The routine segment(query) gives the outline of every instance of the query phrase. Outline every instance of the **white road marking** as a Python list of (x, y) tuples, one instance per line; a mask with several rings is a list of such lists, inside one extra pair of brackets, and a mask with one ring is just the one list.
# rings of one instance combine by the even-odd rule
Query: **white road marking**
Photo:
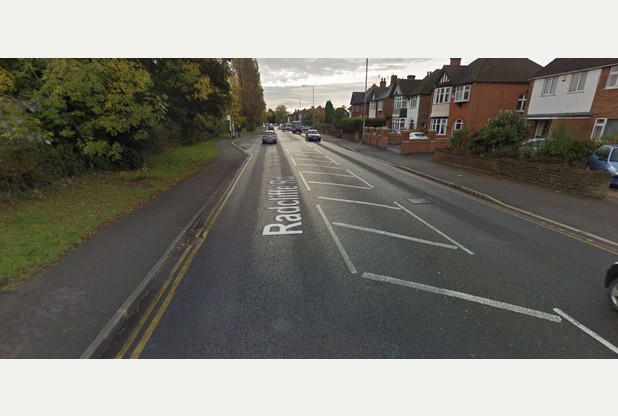
[(409, 201), (416, 205), (419, 204), (426, 204), (430, 203), (430, 201), (426, 199), (422, 198), (418, 198), (414, 199), (410, 198)]
[(539, 311), (532, 309), (490, 299), (480, 297), (456, 291), (436, 287), (399, 279), (387, 276), (378, 275), (370, 273), (363, 273), (361, 277), (372, 280), (390, 283), (423, 291), (440, 295), (457, 298), (477, 303), (526, 315), (558, 323), (562, 322), (560, 316)]
[[(347, 200), (335, 198), (325, 197), (318, 197), (319, 199), (323, 199), (336, 201), (350, 203), (360, 204), (373, 206), (386, 208), (396, 210), (400, 210), (400, 208), (386, 205), (361, 201), (351, 200)], [(341, 175), (344, 176), (349, 176), (347, 175)]]
[[(315, 162), (330, 163), (329, 161), (323, 160), (323, 157), (321, 156), (318, 158), (314, 158), (300, 157), (296, 156), (297, 159), (300, 160), (310, 161)], [(336, 163), (335, 161), (334, 163)]]
[(360, 177), (349, 170), (346, 171), (353, 175), (360, 180), (369, 186), (369, 187), (374, 188), (373, 186), (363, 179), (361, 178)]
[(335, 176), (348, 177), (354, 177), (351, 175), (339, 174), (327, 172), (319, 172), (307, 171), (303, 171), (303, 173), (327, 175)]
[(618, 348), (582, 324), (559, 309), (557, 308), (552, 309), (560, 315), (577, 327), (605, 346), (613, 352), (618, 354)]
[(297, 165), (297, 164), (293, 157), (291, 155), (290, 158), (294, 164), (296, 167)]
[(394, 202), (395, 204), (406, 212), (411, 215), (424, 224), (451, 242), (460, 248), (464, 251), (471, 255), (475, 255), (474, 254), (473, 252), (451, 238), (419, 217), (408, 210), (397, 202)]
[(337, 169), (342, 170), (344, 168), (332, 166), (317, 165), (309, 164), (305, 164), (299, 163), (298, 166), (304, 166), (319, 167), (326, 168)]
[(325, 157), (329, 159), (334, 163), (338, 165), (340, 164), (328, 156), (326, 155), (322, 155)]
[(373, 188), (358, 186), (354, 185), (340, 184), (323, 182), (315, 181), (308, 181), (311, 183), (326, 185), (355, 188), (359, 189), (363, 189), (370, 190)]
[(343, 227), (378, 234), (401, 239), (412, 241), (425, 244), (444, 248), (453, 249), (457, 249), (457, 246), (434, 242), (426, 240), (408, 236), (392, 233), (380, 230), (367, 228), (338, 222), (334, 222), (331, 224)]
[(317, 208), (324, 221), (340, 252), (351, 274), (356, 274), (357, 271), (352, 263), (343, 246), (321, 208), (320, 205), (316, 205)]
[(301, 171), (298, 171), (299, 174), (302, 180), (307, 188), (308, 191), (311, 191), (311, 188), (310, 188)]

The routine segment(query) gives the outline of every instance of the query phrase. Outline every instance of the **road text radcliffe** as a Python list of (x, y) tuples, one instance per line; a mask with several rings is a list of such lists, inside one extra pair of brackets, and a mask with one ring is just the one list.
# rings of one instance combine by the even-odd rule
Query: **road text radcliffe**
[(270, 185), (278, 185), (273, 189), (268, 189), (268, 200), (277, 206), (269, 206), (267, 209), (275, 211), (278, 215), (275, 216), (276, 223), (266, 225), (263, 229), (263, 235), (283, 235), (302, 234), (301, 224), (300, 202), (297, 183), (295, 177), (291, 176), (277, 177), (270, 181)]

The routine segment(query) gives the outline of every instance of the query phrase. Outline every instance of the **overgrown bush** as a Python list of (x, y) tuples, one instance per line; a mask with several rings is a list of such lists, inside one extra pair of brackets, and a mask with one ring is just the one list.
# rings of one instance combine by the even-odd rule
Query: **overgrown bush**
[(362, 118), (355, 117), (353, 118), (343, 119), (342, 122), (341, 126), (341, 130), (345, 133), (354, 133), (358, 132), (360, 133), (362, 129), (363, 122)]
[(548, 138), (532, 156), (533, 159), (549, 161), (554, 160), (564, 164), (573, 164), (578, 162), (585, 158), (601, 144), (601, 143), (586, 139), (579, 139), (573, 134), (568, 131), (563, 123), (559, 123), (550, 133)]
[(377, 128), (381, 127), (385, 127), (387, 123), (386, 118), (382, 117), (377, 117), (379, 118), (366, 118), (365, 121), (365, 126), (368, 127), (373, 127)]

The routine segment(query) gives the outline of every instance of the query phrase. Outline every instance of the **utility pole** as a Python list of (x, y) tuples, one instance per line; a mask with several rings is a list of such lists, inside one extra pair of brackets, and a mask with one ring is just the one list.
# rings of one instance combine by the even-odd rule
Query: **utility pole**
[(366, 104), (367, 84), (368, 64), (368, 58), (366, 58), (366, 63), (365, 84), (364, 100), (363, 105), (363, 115), (362, 130), (362, 134), (361, 141), (364, 145), (365, 139), (365, 126), (366, 108)]

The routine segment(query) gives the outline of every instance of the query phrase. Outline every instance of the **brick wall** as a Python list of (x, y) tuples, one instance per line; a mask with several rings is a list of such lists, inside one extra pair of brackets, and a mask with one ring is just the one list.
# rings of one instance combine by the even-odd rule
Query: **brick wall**
[(590, 133), (591, 135), (592, 126), (596, 118), (618, 118), (618, 89), (605, 89), (605, 87), (611, 67), (602, 68), (600, 79), (597, 88), (595, 98), (592, 105), (591, 112), (592, 112)]
[(440, 163), (453, 164), (471, 169), (509, 177), (517, 180), (540, 185), (550, 188), (565, 190), (582, 195), (597, 198), (603, 198), (607, 197), (610, 179), (607, 173), (599, 171), (586, 171), (580, 168), (558, 165), (553, 165), (506, 159), (494, 159), (442, 151), (435, 151), (434, 160)]

